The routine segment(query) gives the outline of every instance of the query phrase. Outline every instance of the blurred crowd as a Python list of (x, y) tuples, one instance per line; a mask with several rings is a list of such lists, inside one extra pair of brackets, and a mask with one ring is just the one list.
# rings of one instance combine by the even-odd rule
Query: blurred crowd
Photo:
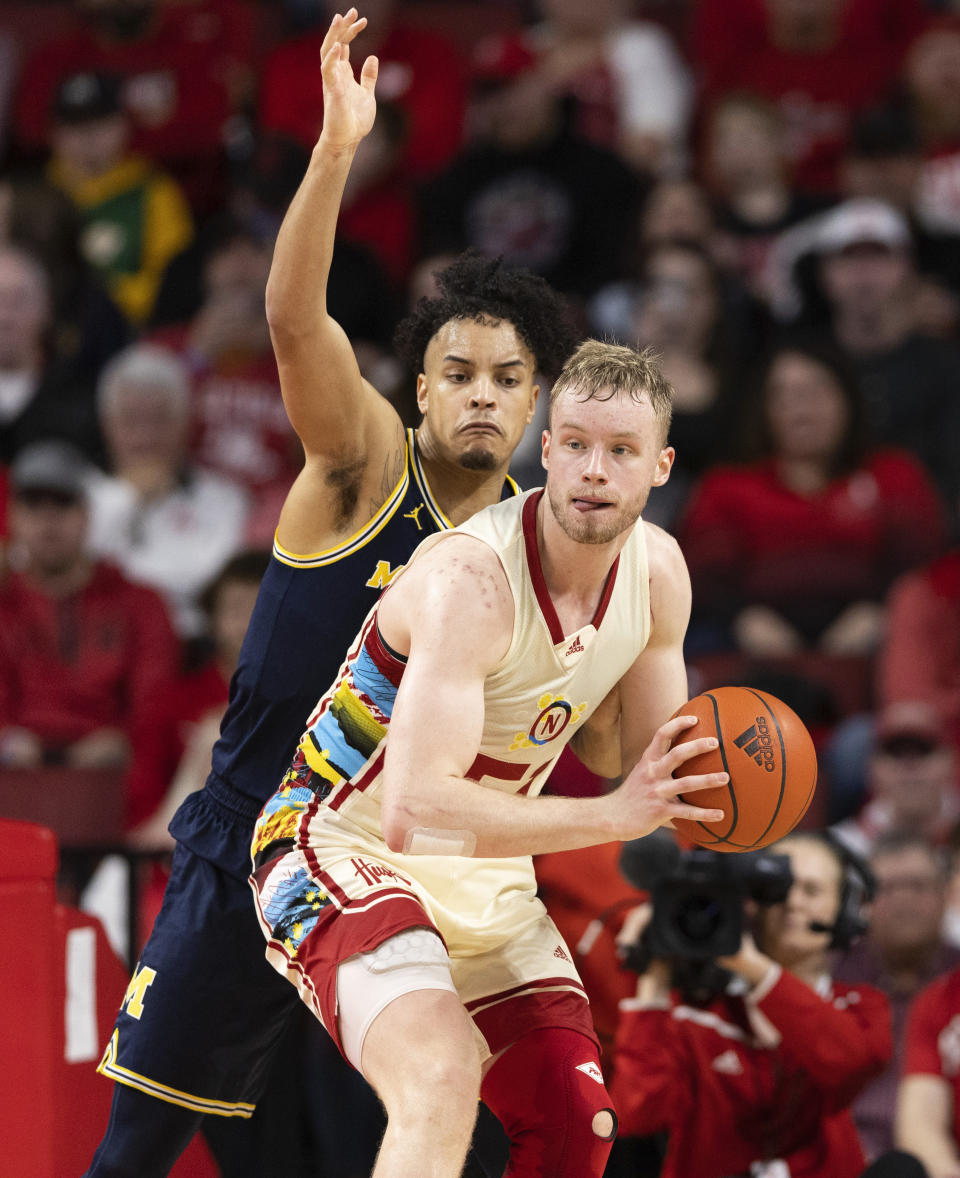
[[(853, 976), (887, 990), (896, 1007), (895, 1060), (908, 997), (960, 959), (960, 883), (952, 868), (960, 827), (960, 2), (919, 0), (367, 0), (356, 55), (380, 57), (377, 126), (360, 147), (343, 201), (328, 306), (354, 343), (365, 375), (416, 425), (414, 380), (391, 352), (392, 329), (450, 257), (468, 247), (539, 272), (567, 297), (579, 332), (657, 349), (676, 392), (673, 477), (652, 495), (647, 517), (677, 535), (692, 573), (694, 608), (688, 640), (691, 692), (715, 682), (750, 682), (784, 698), (808, 722), (822, 757), (813, 817), (873, 861), (886, 918)], [(124, 779), (125, 813), (105, 819), (104, 841), (161, 851), (176, 801), (201, 784), (279, 510), (303, 457), (284, 412), (263, 304), (274, 238), (322, 123), (319, 47), (335, 6), (328, 0), (9, 0), (0, 11), (0, 802), (5, 774), (96, 768)], [(868, 1157), (892, 1145), (896, 1071), (869, 1088), (855, 1109)], [(514, 473), (522, 487), (539, 484), (539, 420), (518, 453)], [(905, 946), (896, 944), (898, 896), (928, 904), (927, 924), (903, 918)]]

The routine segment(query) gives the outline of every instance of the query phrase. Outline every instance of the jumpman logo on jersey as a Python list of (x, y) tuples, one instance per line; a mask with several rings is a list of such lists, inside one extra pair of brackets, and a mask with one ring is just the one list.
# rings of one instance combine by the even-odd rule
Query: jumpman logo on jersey
[(410, 512), (404, 513), (403, 518), (411, 518), (417, 527), (418, 531), (423, 531), (423, 526), (419, 520), (418, 515), (425, 505), (422, 502)]

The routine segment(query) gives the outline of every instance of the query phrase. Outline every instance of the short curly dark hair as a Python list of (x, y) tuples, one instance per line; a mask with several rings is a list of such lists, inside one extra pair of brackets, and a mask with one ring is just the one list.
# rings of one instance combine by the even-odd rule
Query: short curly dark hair
[(565, 301), (544, 279), (524, 269), (507, 267), (501, 258), (490, 259), (474, 251), (468, 251), (435, 275), (441, 295), (433, 299), (422, 298), (411, 313), (397, 327), (394, 337), (395, 352), (415, 371), (421, 371), (427, 345), (439, 329), (450, 320), (487, 318), (508, 321), (533, 355), (538, 370), (553, 381), (578, 341), (570, 322), (570, 310)]

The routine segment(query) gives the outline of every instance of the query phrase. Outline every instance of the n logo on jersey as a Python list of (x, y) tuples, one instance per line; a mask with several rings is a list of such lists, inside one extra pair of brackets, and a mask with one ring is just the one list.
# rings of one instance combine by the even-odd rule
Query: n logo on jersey
[(123, 1000), (120, 1009), (138, 1021), (142, 1015), (146, 991), (156, 978), (156, 971), (148, 967), (140, 967), (134, 973), (129, 983)]
[(577, 724), (587, 706), (586, 702), (575, 706), (561, 697), (547, 693), (539, 698), (537, 705), (540, 711), (527, 733), (517, 733), (510, 747), (510, 751), (535, 745), (541, 746), (559, 738), (570, 724)]
[(388, 561), (379, 560), (372, 575), (366, 582), (366, 586), (375, 589), (384, 589), (396, 576), (403, 568), (403, 565), (392, 568)]

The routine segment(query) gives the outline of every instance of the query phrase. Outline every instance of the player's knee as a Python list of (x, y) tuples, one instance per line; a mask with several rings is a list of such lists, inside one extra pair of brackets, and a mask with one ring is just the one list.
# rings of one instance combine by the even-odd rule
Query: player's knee
[(595, 1136), (606, 1142), (612, 1142), (616, 1136), (617, 1128), (617, 1120), (616, 1115), (612, 1107), (602, 1109), (594, 1114), (591, 1123), (591, 1129)]
[(534, 1174), (548, 1178), (601, 1178), (618, 1121), (601, 1072), (594, 1044), (584, 1036), (571, 1030), (549, 1028), (526, 1035), (493, 1067), (484, 1082), (482, 1093), (486, 1103), (501, 1121), (511, 1141), (510, 1178), (533, 1178)]

